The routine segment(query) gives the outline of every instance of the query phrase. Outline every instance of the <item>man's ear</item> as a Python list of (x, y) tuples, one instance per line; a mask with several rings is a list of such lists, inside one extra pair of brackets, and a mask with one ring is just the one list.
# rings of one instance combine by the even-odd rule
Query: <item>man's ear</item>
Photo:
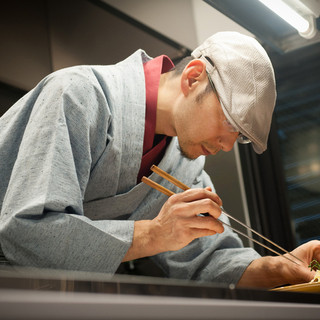
[(205, 79), (206, 79), (206, 67), (205, 62), (199, 59), (195, 59), (191, 61), (190, 61), (183, 71), (181, 75), (181, 89), (183, 93), (187, 96), (191, 91), (195, 89), (198, 84)]

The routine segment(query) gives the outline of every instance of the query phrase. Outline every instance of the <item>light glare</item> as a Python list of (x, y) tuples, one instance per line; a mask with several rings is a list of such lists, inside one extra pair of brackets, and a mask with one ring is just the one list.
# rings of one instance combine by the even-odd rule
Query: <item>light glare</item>
[(281, 0), (258, 0), (262, 3), (292, 26), (301, 33), (306, 32), (309, 28), (309, 22), (301, 16), (289, 6)]

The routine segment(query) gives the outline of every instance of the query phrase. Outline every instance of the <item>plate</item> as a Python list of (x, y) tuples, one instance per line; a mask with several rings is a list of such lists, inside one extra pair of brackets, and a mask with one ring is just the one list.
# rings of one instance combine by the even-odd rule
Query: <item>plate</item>
[(283, 291), (300, 292), (319, 293), (320, 293), (320, 282), (315, 282), (311, 283), (305, 283), (293, 285), (285, 286), (272, 289), (270, 290), (275, 291)]

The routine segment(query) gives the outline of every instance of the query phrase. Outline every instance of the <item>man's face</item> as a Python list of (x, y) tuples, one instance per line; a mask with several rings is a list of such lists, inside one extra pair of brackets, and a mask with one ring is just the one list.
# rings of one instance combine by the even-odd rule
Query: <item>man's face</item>
[(238, 136), (239, 132), (230, 132), (230, 128), (225, 123), (226, 118), (223, 112), (219, 101), (216, 95), (212, 92), (205, 95), (200, 101), (196, 101), (196, 98), (189, 95), (176, 118), (176, 130), (181, 152), (184, 156), (190, 159), (195, 159), (201, 155), (217, 154), (221, 150), (226, 152), (231, 150)]

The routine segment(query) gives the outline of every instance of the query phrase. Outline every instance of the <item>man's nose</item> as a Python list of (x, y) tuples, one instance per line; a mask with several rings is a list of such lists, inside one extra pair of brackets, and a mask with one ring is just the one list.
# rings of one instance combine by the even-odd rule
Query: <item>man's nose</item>
[(222, 145), (222, 149), (224, 152), (228, 152), (232, 150), (233, 147), (235, 142), (236, 142), (237, 137), (233, 138), (233, 137), (229, 139), (228, 140), (223, 142)]

